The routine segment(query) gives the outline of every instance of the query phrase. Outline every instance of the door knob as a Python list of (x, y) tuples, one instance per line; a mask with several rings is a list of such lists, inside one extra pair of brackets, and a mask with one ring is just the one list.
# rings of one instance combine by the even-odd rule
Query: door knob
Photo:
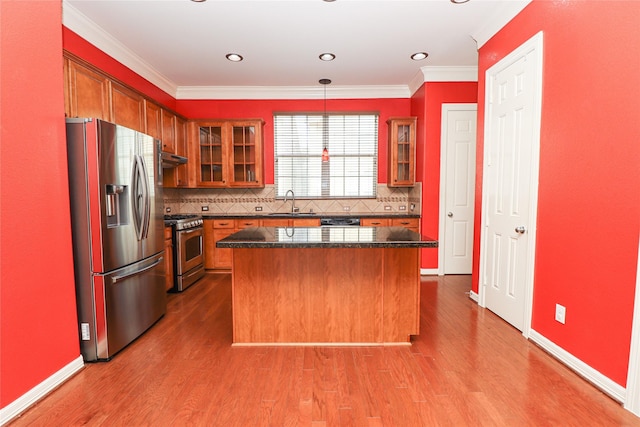
[(519, 226), (515, 228), (516, 233), (523, 234), (524, 234), (526, 230), (525, 227), (526, 226)]
[(448, 212), (447, 216), (451, 218), (452, 216), (453, 218), (453, 212)]

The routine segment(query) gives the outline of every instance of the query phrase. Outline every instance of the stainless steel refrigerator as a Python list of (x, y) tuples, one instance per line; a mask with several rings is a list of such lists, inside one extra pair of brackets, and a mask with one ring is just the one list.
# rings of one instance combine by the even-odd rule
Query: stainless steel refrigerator
[(163, 227), (162, 173), (160, 141), (131, 129), (96, 119), (68, 119), (66, 124), (76, 291), (81, 352), (85, 361), (107, 360), (143, 333), (165, 314), (166, 310)]

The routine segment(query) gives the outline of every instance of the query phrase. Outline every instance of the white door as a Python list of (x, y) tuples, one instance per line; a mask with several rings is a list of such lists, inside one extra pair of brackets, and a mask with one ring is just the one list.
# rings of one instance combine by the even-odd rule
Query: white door
[(442, 111), (441, 186), (441, 216), (440, 223), (444, 229), (441, 233), (441, 240), (439, 259), (443, 260), (441, 265), (440, 274), (472, 274), (474, 215), (476, 144), (477, 104), (443, 104)]
[(485, 139), (483, 179), (483, 195), (481, 259), (481, 303), (528, 336), (530, 326), (537, 199), (542, 63), (542, 33), (539, 33), (487, 71), (486, 80)]

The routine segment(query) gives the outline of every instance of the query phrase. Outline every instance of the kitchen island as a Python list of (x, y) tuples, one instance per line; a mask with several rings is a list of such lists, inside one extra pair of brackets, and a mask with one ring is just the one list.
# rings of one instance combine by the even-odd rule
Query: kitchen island
[(311, 227), (307, 228), (262, 227), (244, 229), (217, 242), (217, 247), (233, 249), (232, 278), (233, 342), (237, 345), (309, 344), (314, 345), (409, 343), (411, 335), (419, 334), (420, 275), (419, 249), (423, 247), (436, 247), (438, 242), (401, 227)]

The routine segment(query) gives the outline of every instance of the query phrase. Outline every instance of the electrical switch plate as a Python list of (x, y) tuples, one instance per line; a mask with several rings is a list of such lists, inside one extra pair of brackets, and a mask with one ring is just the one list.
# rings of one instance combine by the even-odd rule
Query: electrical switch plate
[(563, 324), (565, 324), (566, 311), (566, 307), (563, 306), (559, 304), (556, 304), (555, 316), (555, 320)]
[(209, 211), (209, 207), (205, 205), (203, 205), (202, 207), (201, 205), (201, 210), (204, 211)]
[(90, 333), (89, 324), (87, 323), (81, 323), (81, 339), (84, 341), (89, 341), (90, 339)]
[(255, 209), (255, 211), (259, 212), (263, 210), (262, 206), (256, 206)]
[(384, 210), (390, 211), (391, 210), (391, 206), (387, 205), (385, 205), (384, 208)]
[(406, 210), (406, 206), (404, 205), (400, 205), (399, 208), (399, 210), (404, 211), (402, 210)]

